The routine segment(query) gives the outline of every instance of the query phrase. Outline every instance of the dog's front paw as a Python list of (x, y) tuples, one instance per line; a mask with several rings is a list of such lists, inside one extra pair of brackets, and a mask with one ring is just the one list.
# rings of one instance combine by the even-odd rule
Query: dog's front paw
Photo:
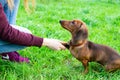
[(62, 43), (62, 45), (64, 45), (68, 50), (70, 47), (69, 43)]

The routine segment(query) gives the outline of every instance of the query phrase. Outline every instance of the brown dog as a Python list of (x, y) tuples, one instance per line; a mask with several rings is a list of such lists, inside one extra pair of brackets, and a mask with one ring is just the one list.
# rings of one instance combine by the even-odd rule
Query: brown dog
[(85, 71), (83, 72), (87, 73), (88, 71), (88, 62), (90, 62), (94, 61), (99, 63), (105, 66), (105, 69), (110, 72), (110, 71), (114, 71), (115, 70), (120, 69), (120, 55), (118, 55), (118, 53), (114, 50), (107, 46), (102, 45), (93, 43), (93, 42), (87, 40), (88, 36), (88, 30), (85, 23), (83, 21), (77, 20), (73, 20), (69, 21), (65, 20), (61, 20), (60, 22), (61, 26), (70, 32), (72, 36), (72, 38), (69, 43), (63, 43), (63, 45), (65, 45), (68, 49), (69, 47), (69, 49), (73, 56), (79, 60), (80, 61), (81, 61), (85, 69)]

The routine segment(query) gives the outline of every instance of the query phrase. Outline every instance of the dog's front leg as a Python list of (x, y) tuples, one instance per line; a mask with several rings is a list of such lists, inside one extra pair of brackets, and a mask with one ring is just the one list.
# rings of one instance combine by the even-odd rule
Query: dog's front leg
[(88, 65), (88, 60), (82, 60), (82, 63), (84, 67), (84, 72), (85, 74), (88, 73), (88, 67), (89, 63)]

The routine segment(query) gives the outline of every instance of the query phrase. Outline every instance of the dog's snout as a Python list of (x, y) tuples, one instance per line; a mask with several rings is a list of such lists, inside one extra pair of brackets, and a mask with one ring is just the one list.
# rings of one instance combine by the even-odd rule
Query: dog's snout
[(62, 24), (64, 21), (65, 20), (62, 20), (58, 21)]
[(62, 23), (62, 20), (58, 21), (61, 23)]

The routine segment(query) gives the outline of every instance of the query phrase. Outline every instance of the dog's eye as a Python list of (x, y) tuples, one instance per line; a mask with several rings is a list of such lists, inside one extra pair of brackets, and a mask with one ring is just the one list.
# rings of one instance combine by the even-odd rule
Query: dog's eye
[(75, 24), (74, 20), (73, 22), (72, 20), (72, 24)]

